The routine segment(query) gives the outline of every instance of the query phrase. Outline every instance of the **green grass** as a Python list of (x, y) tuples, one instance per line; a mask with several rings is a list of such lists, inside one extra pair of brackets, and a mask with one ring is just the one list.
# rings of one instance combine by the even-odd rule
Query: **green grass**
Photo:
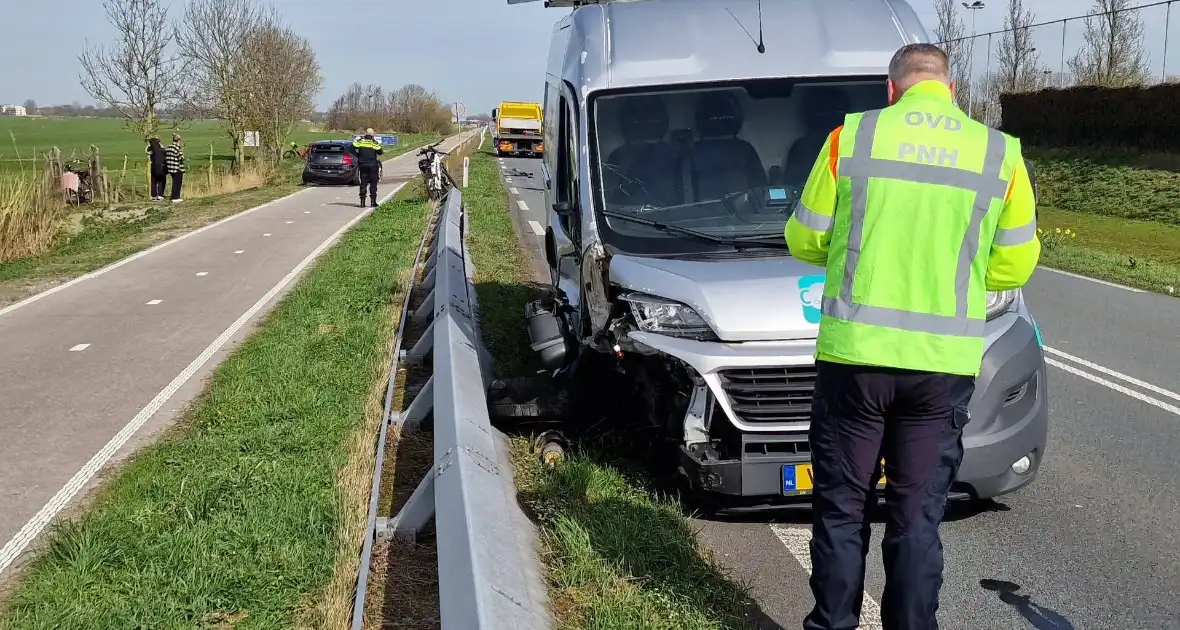
[[(1168, 294), (1180, 292), (1180, 156), (1165, 154), (1146, 154), (1127, 151), (1092, 151), (1028, 148), (1025, 153), (1033, 162), (1037, 173), (1041, 228), (1047, 230), (1043, 238), (1042, 264), (1080, 274)], [(1077, 232), (1077, 238), (1061, 238), (1055, 231), (1068, 229)]]
[[(1130, 220), (1113, 217), (1065, 211), (1041, 207), (1039, 223), (1043, 230), (1041, 264), (1051, 267), (1157, 292), (1174, 295), (1180, 294), (1180, 227), (1156, 222)], [(1055, 231), (1068, 229), (1076, 234), (1076, 238), (1064, 238)]]
[(246, 341), (216, 370), (208, 387), (169, 434), (139, 452), (107, 482), (86, 514), (54, 529), (43, 552), (32, 561), (8, 601), (0, 626), (9, 630), (28, 628), (208, 628), (231, 619), (237, 628), (304, 628), (301, 617), (332, 577), (344, 502), (336, 483), (338, 473), (349, 460), (356, 433), (366, 425), (366, 405), (385, 366), (391, 336), (395, 294), (401, 290), (399, 279), (412, 261), (426, 221), (425, 200), (404, 193), (359, 224), (328, 252)]
[[(51, 286), (97, 269), (156, 244), (237, 213), (297, 191), (299, 166), (292, 166), (291, 172), (266, 186), (223, 195), (186, 200), (181, 206), (163, 205), (147, 201), (120, 205), (117, 213), (90, 210), (99, 214), (82, 218), (77, 228), (63, 230), (55, 244), (46, 252), (36, 257), (0, 262), (0, 305), (16, 301)], [(386, 156), (393, 157), (434, 140), (437, 136), (409, 135), (397, 148), (387, 151)], [(0, 117), (1, 125), (7, 117)]]
[[(121, 119), (110, 118), (20, 117), (2, 116), (0, 120), (0, 172), (19, 172), (23, 164), (27, 172), (40, 167), (40, 155), (56, 145), (67, 158), (74, 150), (80, 155), (86, 155), (92, 144), (101, 151), (103, 164), (113, 171), (122, 169), (125, 155), (128, 160), (128, 171), (143, 172), (146, 167), (145, 144), (137, 134), (128, 130)], [(207, 167), (211, 158), (216, 168), (226, 169), (232, 160), (232, 146), (218, 121), (200, 120), (187, 123), (177, 131), (183, 138), (189, 170)], [(312, 131), (312, 125), (298, 124), (290, 139), (302, 145), (315, 140), (351, 138), (349, 133)], [(399, 134), (399, 146), (419, 146), (429, 136), (424, 134)], [(165, 145), (169, 144), (172, 130), (162, 129), (158, 134)], [(38, 158), (35, 164), (29, 162), (30, 158)], [(246, 148), (247, 157), (254, 149)]]
[[(572, 455), (552, 469), (542, 467), (526, 438), (512, 440), (517, 484), (523, 504), (539, 528), (551, 599), (558, 627), (564, 630), (700, 630), (753, 628), (746, 618), (746, 590), (726, 577), (699, 543), (679, 504), (654, 492), (645, 476), (603, 444), (574, 444)], [(528, 256), (515, 235), (505, 192), (499, 180), (495, 158), (487, 151), (472, 155), (470, 186), (464, 193), (484, 339), (496, 360), (498, 373), (516, 376), (536, 369), (524, 328), (523, 306), (534, 293)]]
[(1151, 155), (1111, 152), (1100, 153), (1069, 150), (1048, 150), (1028, 149), (1027, 156), (1033, 161), (1037, 175), (1040, 204), (1065, 211), (1139, 220), (1149, 220), (1180, 226), (1180, 157), (1159, 154)]

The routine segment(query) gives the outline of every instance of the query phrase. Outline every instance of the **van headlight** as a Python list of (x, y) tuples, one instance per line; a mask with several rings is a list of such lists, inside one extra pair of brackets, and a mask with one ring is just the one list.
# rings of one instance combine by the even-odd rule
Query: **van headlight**
[(990, 321), (1009, 310), (1016, 298), (1017, 294), (1017, 290), (1006, 290), (1004, 291), (988, 291), (986, 294), (987, 299), (986, 304), (986, 319)]
[(708, 323), (693, 308), (678, 302), (641, 293), (628, 293), (620, 297), (629, 304), (637, 325), (643, 331), (673, 336), (699, 338), (716, 338)]

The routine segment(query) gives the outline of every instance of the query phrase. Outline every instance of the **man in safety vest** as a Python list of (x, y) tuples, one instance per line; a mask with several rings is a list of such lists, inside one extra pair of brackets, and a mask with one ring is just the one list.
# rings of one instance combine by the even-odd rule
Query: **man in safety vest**
[(946, 53), (931, 44), (913, 44), (900, 48), (889, 65), (889, 108), (846, 116), (844, 125), (831, 133), (807, 181), (801, 200), (784, 231), (794, 257), (827, 269), (816, 355), (817, 377), (809, 435), (814, 477), (811, 587), (816, 604), (803, 623), (806, 630), (849, 630), (858, 627), (869, 538), (869, 517), (884, 464), (887, 519), (882, 547), (886, 582), (880, 609), (885, 630), (935, 629), (944, 560), (938, 531), (950, 487), (963, 458), (962, 433), (983, 355), (987, 291), (1016, 289), (1026, 284), (1039, 259), (1034, 195), (1018, 140), (973, 120), (955, 106)]
[(353, 152), (357, 155), (358, 167), (360, 174), (360, 182), (359, 191), (361, 207), (365, 207), (366, 187), (368, 188), (371, 206), (377, 207), (377, 184), (380, 177), (381, 165), (379, 156), (383, 154), (383, 147), (374, 139), (374, 130), (370, 128), (365, 131), (364, 136), (354, 141), (353, 146)]

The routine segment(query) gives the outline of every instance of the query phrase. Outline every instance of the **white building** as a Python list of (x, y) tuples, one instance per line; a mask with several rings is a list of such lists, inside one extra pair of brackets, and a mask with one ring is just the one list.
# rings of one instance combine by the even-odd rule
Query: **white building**
[(23, 116), (27, 116), (27, 111), (25, 107), (20, 105), (0, 105), (0, 115)]

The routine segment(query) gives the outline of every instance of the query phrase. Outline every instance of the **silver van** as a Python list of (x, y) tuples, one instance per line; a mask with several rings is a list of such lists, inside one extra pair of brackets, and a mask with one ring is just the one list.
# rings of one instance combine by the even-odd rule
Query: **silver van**
[[(886, 107), (886, 70), (892, 54), (905, 43), (929, 41), (915, 13), (904, 0), (796, 0), (759, 3), (755, 0), (547, 0), (547, 6), (574, 9), (554, 26), (546, 75), (544, 110), (544, 192), (548, 214), (544, 253), (551, 271), (552, 297), (527, 305), (531, 342), (555, 377), (614, 398), (605, 373), (624, 373), (637, 407), (675, 453), (668, 461), (694, 490), (731, 507), (805, 500), (811, 492), (808, 429), (815, 375), (814, 354), (824, 271), (791, 258), (782, 233), (827, 134), (842, 122), (844, 113)], [(952, 499), (985, 499), (1014, 491), (1033, 481), (1046, 449), (1048, 419), (1045, 369), (1040, 334), (1019, 290), (989, 294), (986, 351), (964, 437), (966, 452)]]

